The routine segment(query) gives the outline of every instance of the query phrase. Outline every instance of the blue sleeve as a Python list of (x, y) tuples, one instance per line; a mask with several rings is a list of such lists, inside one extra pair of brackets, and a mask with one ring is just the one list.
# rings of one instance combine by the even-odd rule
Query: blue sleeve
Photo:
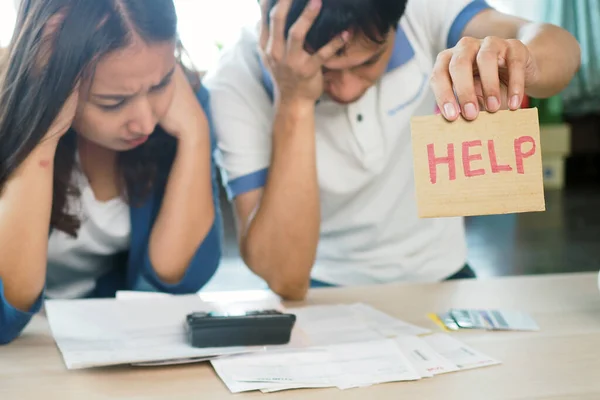
[[(208, 91), (203, 86), (197, 94), (199, 100), (209, 121), (211, 145), (211, 163), (212, 193), (215, 212), (215, 218), (209, 231), (202, 243), (198, 247), (195, 254), (190, 263), (184, 276), (178, 284), (168, 284), (162, 281), (157, 275), (150, 260), (148, 242), (151, 226), (148, 226), (148, 233), (144, 247), (144, 252), (142, 264), (142, 276), (134, 279), (133, 290), (153, 290), (175, 294), (196, 293), (212, 278), (220, 263), (222, 251), (222, 218), (220, 209), (218, 180), (215, 159), (216, 141), (214, 127), (210, 110)], [(154, 221), (160, 209), (160, 199), (157, 200), (152, 210), (151, 220)]]
[(455, 18), (448, 33), (446, 45), (448, 49), (455, 47), (460, 40), (463, 32), (467, 24), (478, 14), (482, 11), (492, 7), (484, 0), (473, 0), (466, 5)]
[(5, 298), (3, 283), (0, 278), (0, 345), (6, 344), (14, 340), (31, 320), (32, 316), (40, 311), (43, 301), (43, 292), (29, 311), (30, 312), (23, 312), (13, 307)]

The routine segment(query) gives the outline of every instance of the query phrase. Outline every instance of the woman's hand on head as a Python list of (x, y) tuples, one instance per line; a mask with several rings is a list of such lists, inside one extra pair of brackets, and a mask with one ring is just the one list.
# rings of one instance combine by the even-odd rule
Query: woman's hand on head
[(43, 140), (43, 143), (48, 142), (56, 143), (69, 129), (73, 122), (79, 102), (79, 90), (80, 86), (78, 82), (73, 90), (61, 109), (61, 110), (51, 125)]
[(160, 119), (159, 123), (166, 132), (180, 140), (190, 141), (201, 137), (204, 133), (208, 133), (209, 127), (207, 118), (184, 72), (182, 67), (178, 65), (175, 72), (173, 85), (175, 85), (173, 99), (167, 113)]

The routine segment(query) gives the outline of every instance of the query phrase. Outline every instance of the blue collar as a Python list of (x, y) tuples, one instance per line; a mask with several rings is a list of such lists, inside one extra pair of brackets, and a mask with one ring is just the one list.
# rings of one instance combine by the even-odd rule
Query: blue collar
[(409, 61), (415, 56), (415, 52), (413, 48), (402, 27), (398, 26), (394, 43), (394, 47), (387, 67), (385, 72), (389, 72), (400, 67)]
[[(396, 69), (413, 59), (415, 52), (406, 34), (401, 26), (398, 26), (395, 38), (393, 51), (386, 69), (386, 73)], [(271, 100), (273, 100), (274, 86), (270, 74), (263, 64), (259, 56), (259, 61), (262, 71), (262, 83)]]

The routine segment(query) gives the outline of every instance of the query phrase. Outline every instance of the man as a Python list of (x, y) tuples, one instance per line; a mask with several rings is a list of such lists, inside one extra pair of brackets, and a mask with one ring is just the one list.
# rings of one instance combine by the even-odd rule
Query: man
[(518, 109), (525, 95), (547, 98), (565, 88), (580, 64), (579, 46), (572, 36), (558, 27), (533, 23), (497, 12), (482, 1), (460, 0), (262, 0), (262, 27), (244, 31), (238, 43), (225, 51), (219, 65), (207, 78), (221, 154), (221, 166), (236, 213), (241, 254), (247, 265), (277, 293), (286, 298), (302, 299), (309, 286), (375, 284), (396, 281), (434, 281), (474, 275), (466, 263), (466, 248), (463, 222), (461, 218), (418, 219), (416, 210), (409, 123), (411, 116), (434, 113), (436, 103), (443, 116), (452, 122), (458, 118), (475, 119), (480, 111), (494, 112), (503, 108)]

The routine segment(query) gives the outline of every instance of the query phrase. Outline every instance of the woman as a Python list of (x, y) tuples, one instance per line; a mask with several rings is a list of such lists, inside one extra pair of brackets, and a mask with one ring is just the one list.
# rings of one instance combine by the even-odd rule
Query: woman
[(17, 336), (46, 298), (107, 297), (119, 289), (156, 290), (177, 294), (196, 292), (213, 276), (220, 259), (221, 228), (217, 198), (216, 171), (211, 158), (213, 147), (207, 90), (196, 86), (197, 98), (177, 55), (176, 14), (172, 0), (23, 0), (15, 31), (0, 79), (0, 333), (0, 343), (7, 343)]

